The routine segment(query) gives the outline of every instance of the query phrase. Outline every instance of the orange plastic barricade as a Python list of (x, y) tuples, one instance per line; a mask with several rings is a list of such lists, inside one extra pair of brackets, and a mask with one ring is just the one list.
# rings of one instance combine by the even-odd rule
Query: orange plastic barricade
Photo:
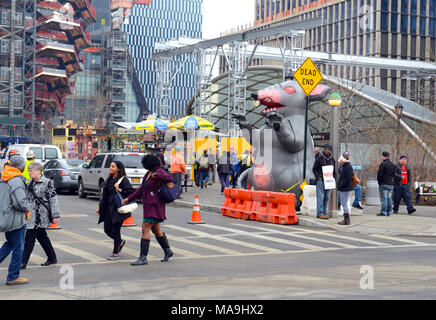
[(129, 218), (125, 219), (122, 225), (122, 227), (132, 227), (137, 225), (135, 224), (131, 213), (130, 214)]
[(295, 202), (296, 198), (294, 194), (274, 192), (257, 191), (253, 191), (253, 207), (251, 216), (252, 220), (278, 224), (298, 224), (298, 217), (295, 210)]
[(268, 216), (268, 199), (271, 192), (267, 191), (251, 191), (252, 193), (252, 199), (253, 201), (251, 213), (251, 220), (264, 221)]
[(222, 215), (240, 219), (244, 219), (246, 220), (250, 219), (252, 204), (252, 195), (250, 190), (237, 189), (225, 188), (224, 194), (225, 196), (225, 200), (221, 210)]

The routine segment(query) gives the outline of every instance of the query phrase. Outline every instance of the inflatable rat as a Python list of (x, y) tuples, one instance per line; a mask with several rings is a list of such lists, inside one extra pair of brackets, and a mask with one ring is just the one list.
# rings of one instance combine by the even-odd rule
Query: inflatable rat
[[(254, 129), (242, 114), (233, 114), (232, 116), (240, 126), (247, 141), (253, 145), (253, 155), (255, 159), (255, 165), (242, 173), (238, 181), (239, 186), (247, 174), (249, 183), (256, 190), (280, 192), (284, 191), (295, 185), (290, 191), (297, 196), (296, 206), (299, 207), (300, 203), (299, 198), (302, 192), (299, 183), (303, 178), (304, 146), (304, 131), (305, 117), (306, 95), (296, 81), (288, 81), (268, 87), (252, 94), (252, 98), (267, 107), (262, 111), (266, 118), (265, 125), (259, 129)], [(306, 180), (308, 183), (313, 176), (312, 168), (314, 161), (314, 144), (309, 130), (307, 130), (306, 173)], [(329, 87), (322, 85), (318, 85), (309, 96), (309, 102), (323, 100), (329, 91)]]

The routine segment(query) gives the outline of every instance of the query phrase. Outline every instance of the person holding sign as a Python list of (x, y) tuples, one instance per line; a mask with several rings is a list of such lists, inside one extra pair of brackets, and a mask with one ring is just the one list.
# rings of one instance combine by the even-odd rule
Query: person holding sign
[(344, 220), (337, 224), (344, 225), (350, 225), (350, 211), (349, 200), (351, 193), (354, 189), (352, 181), (352, 177), (354, 173), (353, 169), (350, 163), (349, 157), (342, 155), (339, 160), (339, 162), (342, 168), (339, 171), (339, 177), (337, 189), (338, 189), (338, 196), (341, 202), (343, 209)]
[(335, 165), (335, 161), (332, 155), (332, 146), (326, 145), (323, 152), (316, 159), (313, 166), (312, 170), (315, 176), (316, 182), (317, 208), (317, 218), (324, 219), (328, 219), (329, 217), (327, 213), (328, 204), (329, 202), (330, 190), (336, 187), (335, 179), (336, 175)]

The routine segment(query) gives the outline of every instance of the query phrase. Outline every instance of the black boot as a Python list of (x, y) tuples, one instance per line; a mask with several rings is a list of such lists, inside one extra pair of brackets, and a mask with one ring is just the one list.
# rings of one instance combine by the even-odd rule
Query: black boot
[(339, 225), (350, 225), (350, 214), (348, 213), (344, 213), (344, 220), (342, 222), (338, 222)]
[(149, 249), (150, 241), (150, 240), (141, 238), (140, 251), (140, 255), (138, 259), (134, 262), (131, 263), (132, 266), (145, 265), (147, 265), (148, 264), (147, 257)]
[(171, 249), (170, 248), (167, 237), (166, 236), (164, 232), (162, 237), (156, 237), (157, 240), (160, 245), (164, 251), (164, 259), (160, 261), (163, 262), (167, 262), (169, 258), (173, 256), (173, 253)]

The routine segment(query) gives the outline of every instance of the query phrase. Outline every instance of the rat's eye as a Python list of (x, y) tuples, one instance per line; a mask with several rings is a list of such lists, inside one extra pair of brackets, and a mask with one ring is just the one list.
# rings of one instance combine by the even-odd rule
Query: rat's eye
[(286, 93), (290, 94), (294, 94), (296, 92), (295, 88), (291, 87), (293, 86), (287, 86), (289, 87), (285, 87), (284, 90)]

